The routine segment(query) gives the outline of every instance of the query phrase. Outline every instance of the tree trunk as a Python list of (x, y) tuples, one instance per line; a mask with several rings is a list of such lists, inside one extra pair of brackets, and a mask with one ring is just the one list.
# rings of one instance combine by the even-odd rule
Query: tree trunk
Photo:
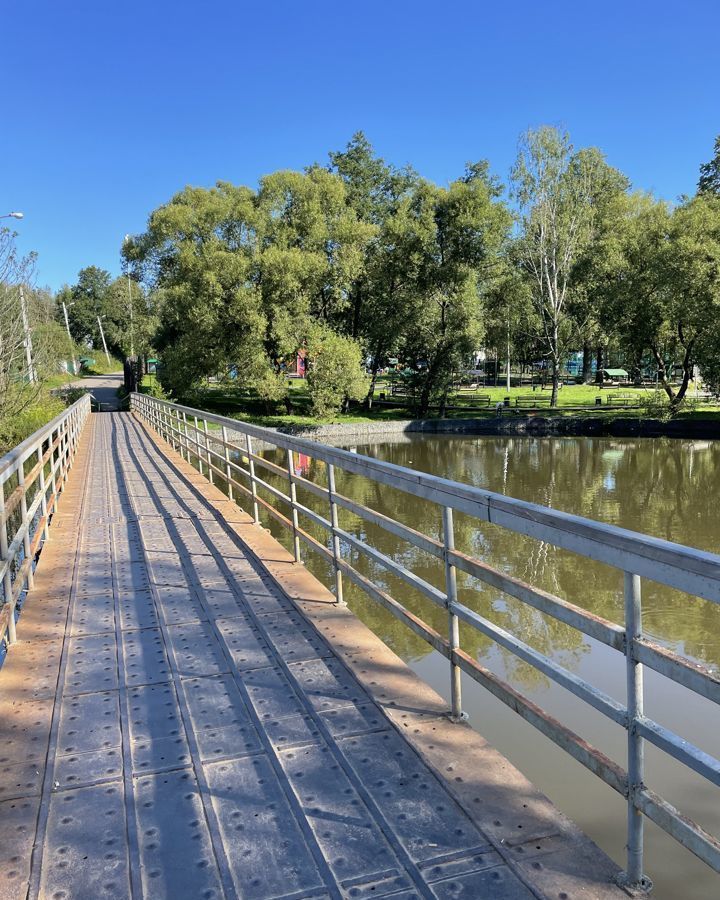
[(379, 357), (377, 354), (373, 357), (373, 361), (370, 386), (366, 398), (366, 405), (368, 410), (372, 409), (372, 405), (377, 379), (377, 372), (379, 367), (378, 362)]
[(671, 404), (676, 409), (682, 402), (686, 394), (693, 368), (692, 359), (692, 352), (695, 341), (690, 341), (686, 348), (682, 364), (683, 368), (683, 377), (680, 388)]
[(583, 345), (582, 377), (583, 383), (587, 384), (592, 381), (592, 357), (591, 348), (589, 342), (585, 341)]
[(551, 400), (550, 404), (551, 408), (557, 408), (559, 386), (560, 368), (557, 360), (553, 358), (552, 365), (552, 385)]
[(440, 405), (439, 414), (440, 418), (445, 418), (447, 413), (447, 405), (448, 395), (450, 384), (451, 383), (446, 381), (445, 387), (441, 398)]
[(437, 381), (443, 355), (443, 351), (440, 350), (430, 364), (429, 364), (420, 395), (418, 413), (422, 418), (428, 415), (432, 391)]
[(671, 406), (676, 405), (676, 396), (667, 376), (667, 370), (663, 358), (659, 351), (655, 346), (651, 346), (651, 351), (656, 362), (658, 370), (658, 378), (670, 401)]
[(596, 374), (595, 379), (596, 383), (601, 384), (603, 383), (603, 377), (602, 373), (603, 365), (603, 357), (604, 355), (602, 346), (598, 346), (596, 350)]
[(353, 306), (352, 325), (351, 332), (353, 339), (357, 339), (360, 332), (361, 311), (363, 299), (362, 294), (362, 289), (360, 284), (356, 284), (356, 288), (353, 299)]

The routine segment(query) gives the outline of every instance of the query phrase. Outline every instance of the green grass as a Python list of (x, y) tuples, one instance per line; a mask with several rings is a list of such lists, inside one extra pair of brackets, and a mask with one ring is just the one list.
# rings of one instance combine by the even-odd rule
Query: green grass
[(111, 356), (109, 365), (104, 353), (95, 353), (94, 357), (95, 361), (91, 367), (83, 369), (78, 377), (83, 377), (95, 375), (99, 375), (114, 374), (123, 371), (123, 362)]
[[(449, 398), (448, 404), (454, 408), (447, 411), (446, 418), (492, 418), (496, 416), (495, 405), (509, 395), (512, 404), (503, 410), (504, 417), (522, 415), (604, 417), (657, 417), (658, 412), (648, 410), (645, 405), (655, 396), (655, 389), (619, 386), (600, 388), (595, 385), (565, 385), (559, 391), (557, 408), (551, 409), (545, 402), (536, 409), (514, 406), (517, 396), (549, 399), (551, 391), (525, 385), (508, 390), (504, 387), (479, 388), (475, 391), (464, 391)], [(271, 409), (251, 394), (229, 385), (206, 384), (196, 396), (185, 400), (186, 404), (235, 419), (269, 427), (313, 427), (330, 424), (359, 424), (382, 421), (407, 420), (417, 417), (409, 400), (401, 397), (396, 398), (397, 406), (376, 405), (369, 411), (359, 407), (348, 413), (321, 419), (310, 415), (310, 399), (305, 385), (300, 379), (291, 381), (289, 397), (291, 413), (284, 413), (277, 409)], [(688, 392), (689, 405), (675, 417), (683, 419), (720, 419), (720, 405), (702, 402), (693, 408), (692, 401), (694, 390)], [(643, 405), (626, 408), (605, 406), (608, 396), (614, 394), (628, 394), (638, 398)], [(379, 379), (374, 396), (377, 402), (383, 392), (391, 402), (390, 385), (383, 379)], [(490, 406), (476, 406), (476, 397), (490, 396)], [(595, 406), (595, 397), (603, 397), (603, 407)], [(438, 408), (433, 407), (428, 418), (438, 417)]]
[(63, 411), (66, 407), (62, 399), (54, 396), (43, 390), (36, 400), (23, 410), (12, 417), (0, 418), (0, 455), (6, 453)]

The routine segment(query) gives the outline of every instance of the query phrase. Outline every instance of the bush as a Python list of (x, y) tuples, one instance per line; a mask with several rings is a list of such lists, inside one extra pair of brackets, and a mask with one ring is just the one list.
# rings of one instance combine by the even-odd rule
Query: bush
[(155, 376), (146, 374), (143, 378), (139, 387), (139, 392), (157, 399), (167, 400), (171, 400), (171, 396), (162, 386)]
[(58, 415), (67, 407), (60, 397), (46, 396), (41, 398), (29, 407), (9, 418), (0, 419), (0, 454), (6, 453)]
[(52, 392), (52, 395), (61, 399), (66, 406), (70, 406), (87, 393), (89, 393), (89, 388), (77, 387), (70, 385), (66, 385)]
[(655, 391), (647, 394), (641, 401), (641, 409), (646, 416), (657, 419), (661, 421), (667, 421), (672, 418), (674, 412), (670, 405), (669, 399), (666, 393), (660, 390)]
[(362, 352), (358, 343), (349, 338), (341, 336), (324, 326), (317, 326), (308, 343), (308, 356), (310, 367), (306, 380), (312, 403), (313, 414), (320, 419), (338, 413), (347, 400), (361, 400), (367, 392), (368, 380), (362, 369)]

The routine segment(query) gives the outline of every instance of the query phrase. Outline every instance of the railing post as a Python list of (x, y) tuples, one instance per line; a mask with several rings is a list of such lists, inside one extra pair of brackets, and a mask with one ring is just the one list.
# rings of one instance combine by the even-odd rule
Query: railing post
[[(20, 463), (18, 470), (18, 482), (22, 490), (20, 498), (21, 524), (24, 529), (24, 534), (23, 541), (25, 558), (31, 560), (30, 522), (28, 520), (28, 516), (27, 497), (25, 485), (24, 463)], [(28, 565), (27, 586), (30, 590), (34, 585), (34, 578), (32, 568), (32, 560)]]
[(624, 884), (632, 890), (650, 892), (653, 882), (643, 874), (643, 856), (644, 822), (643, 815), (636, 805), (636, 795), (643, 785), (644, 775), (644, 740), (637, 732), (637, 720), (643, 716), (643, 666), (635, 660), (635, 642), (642, 634), (641, 580), (638, 575), (624, 572), (624, 595), (626, 642), (626, 671), (628, 719), (627, 728), (628, 763), (627, 870), (621, 877)]
[(47, 493), (44, 469), (43, 452), (43, 442), (41, 439), (38, 447), (39, 479), (39, 488), (41, 492), (41, 514), (43, 518), (43, 537), (44, 541), (48, 541), (49, 535), (48, 510), (47, 501)]
[(171, 419), (172, 419), (172, 411), (169, 407), (165, 409), (164, 417), (165, 439), (173, 447), (173, 435)]
[(454, 658), (454, 653), (459, 647), (459, 620), (452, 610), (453, 605), (457, 602), (457, 587), (456, 568), (450, 561), (449, 552), (455, 549), (453, 514), (452, 508), (443, 506), (443, 527), (447, 606), (448, 610), (448, 628), (451, 657), (450, 661), (451, 671), (451, 721), (459, 722), (467, 719), (467, 714), (462, 711), (462, 703), (461, 670)]
[(194, 432), (194, 438), (196, 442), (195, 447), (196, 447), (198, 463), (199, 471), (202, 476), (203, 473), (203, 466), (202, 457), (200, 453), (199, 446), (199, 430), (198, 419), (196, 415), (194, 418), (195, 431)]
[(291, 513), (293, 534), (294, 556), (296, 562), (301, 563), (300, 548), (300, 541), (298, 532), (299, 524), (298, 513), (296, 504), (297, 498), (296, 486), (294, 482), (294, 454), (292, 450), (288, 448), (287, 453), (287, 466), (289, 487), (289, 491), (291, 502)]
[(67, 426), (67, 420), (64, 420), (61, 426), (59, 448), (60, 470), (60, 475), (61, 487), (65, 484), (67, 477), (66, 471), (67, 469), (67, 454), (68, 442), (67, 435), (68, 431)]
[(5, 512), (5, 497), (4, 495), (5, 485), (0, 483), (0, 561), (6, 562), (7, 566), (3, 581), (4, 602), (11, 605), (8, 626), (7, 639), (9, 644), (15, 643), (16, 639), (15, 612), (15, 606), (13, 602), (13, 595), (9, 556), (7, 530), (7, 520)]
[(182, 434), (180, 413), (178, 409), (174, 410), (176, 425), (175, 437), (178, 449), (182, 458), (189, 461), (189, 456), (187, 447)]
[(234, 500), (233, 488), (231, 480), (230, 453), (228, 445), (228, 436), (227, 427), (223, 425), (222, 428), (222, 438), (224, 449), (224, 456), (226, 465), (225, 467), (226, 471), (227, 487), (228, 496), (230, 500)]
[(213, 483), (213, 471), (211, 461), (211, 454), (210, 443), (208, 433), (208, 427), (207, 420), (203, 420), (204, 444), (205, 444), (206, 458), (208, 469), (208, 478), (211, 484)]
[(190, 447), (193, 446), (192, 441), (189, 437), (188, 433), (187, 418), (186, 414), (183, 410), (182, 415), (182, 421), (183, 423), (182, 428), (187, 454), (188, 462), (192, 462), (191, 461), (190, 457), (193, 452)]
[(260, 525), (259, 510), (257, 498), (257, 487), (255, 479), (255, 470), (254, 461), (252, 455), (252, 443), (250, 435), (246, 433), (246, 444), (248, 455), (248, 466), (250, 477), (251, 492), (253, 507), (253, 512), (254, 524)]
[(337, 531), (339, 526), (338, 509), (335, 499), (336, 492), (334, 464), (327, 463), (328, 496), (330, 508), (330, 518), (332, 529), (332, 543), (333, 561), (335, 577), (335, 586), (336, 602), (341, 605), (345, 605), (344, 597), (342, 572), (339, 567), (340, 551), (340, 541)]

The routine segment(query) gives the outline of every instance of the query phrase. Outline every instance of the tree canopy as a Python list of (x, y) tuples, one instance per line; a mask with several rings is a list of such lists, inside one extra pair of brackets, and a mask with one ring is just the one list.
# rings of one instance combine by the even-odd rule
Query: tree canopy
[[(484, 350), (488, 356), (503, 354), (551, 370), (555, 406), (560, 376), (570, 354), (583, 349), (583, 376), (589, 377), (591, 351), (601, 365), (611, 347), (634, 372), (651, 361), (672, 404), (681, 403), (695, 364), (711, 368), (716, 318), (716, 197), (719, 157), (702, 166), (698, 196), (674, 207), (632, 190), (627, 178), (607, 162), (599, 148), (575, 148), (566, 132), (544, 125), (524, 134), (507, 193), (485, 161), (474, 162), (444, 187), (424, 179), (410, 166), (396, 167), (377, 155), (362, 131), (355, 134), (344, 149), (329, 153), (328, 165), (270, 173), (254, 188), (219, 181), (213, 188), (187, 187), (150, 215), (147, 230), (123, 244), (123, 256), (148, 322), (158, 323), (150, 339), (162, 357), (164, 385), (179, 396), (190, 394), (210, 376), (230, 380), (273, 408), (287, 397), (286, 374), (299, 355), (306, 363), (314, 410), (328, 413), (373, 392), (377, 371), (395, 358), (409, 371), (419, 413), (426, 414), (432, 404), (444, 405), (453, 381)], [(101, 314), (115, 349), (126, 352), (128, 323), (121, 299), (121, 284), (90, 266), (66, 295), (73, 302), (71, 327), (76, 338), (96, 346), (96, 318)], [(674, 369), (681, 370), (680, 386), (674, 387)], [(330, 347), (338, 365), (329, 365)]]

